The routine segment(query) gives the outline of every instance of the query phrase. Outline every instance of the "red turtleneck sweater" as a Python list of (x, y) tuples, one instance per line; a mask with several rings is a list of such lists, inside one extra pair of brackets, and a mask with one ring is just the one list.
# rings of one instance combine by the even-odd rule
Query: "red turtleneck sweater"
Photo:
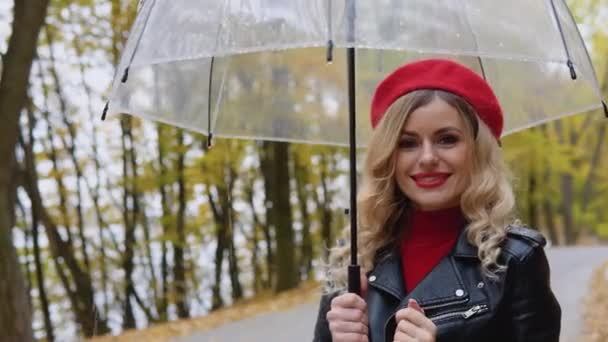
[(465, 220), (459, 207), (444, 209), (433, 211), (423, 211), (415, 210), (410, 220), (411, 224), (400, 246), (403, 277), (405, 286), (407, 293), (411, 292), (422, 279), (438, 264), (441, 259), (449, 253), (454, 246), (461, 230), (464, 226)]

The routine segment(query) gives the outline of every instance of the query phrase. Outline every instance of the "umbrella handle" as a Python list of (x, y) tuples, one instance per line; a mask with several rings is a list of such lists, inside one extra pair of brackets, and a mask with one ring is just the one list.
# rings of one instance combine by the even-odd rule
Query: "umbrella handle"
[(360, 265), (349, 265), (348, 268), (348, 292), (350, 293), (354, 293), (358, 295), (362, 294), (361, 293)]

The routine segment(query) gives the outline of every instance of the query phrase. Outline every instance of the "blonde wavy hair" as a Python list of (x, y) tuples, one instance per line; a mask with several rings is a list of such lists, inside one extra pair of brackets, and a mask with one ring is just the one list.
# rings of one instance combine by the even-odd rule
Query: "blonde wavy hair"
[[(468, 171), (468, 186), (461, 196), (460, 206), (468, 224), (466, 228), (468, 241), (477, 248), (483, 274), (494, 280), (506, 267), (497, 262), (501, 250), (500, 245), (507, 233), (508, 224), (512, 222), (515, 203), (514, 195), (498, 143), (488, 127), (478, 118), (476, 112), (464, 99), (451, 93), (439, 90), (417, 90), (400, 97), (390, 106), (385, 115), (373, 132), (366, 155), (360, 190), (357, 199), (359, 221), (358, 228), (358, 255), (362, 273), (366, 273), (372, 269), (380, 250), (397, 247), (403, 230), (403, 224), (412, 207), (410, 202), (398, 187), (395, 178), (396, 149), (401, 131), (409, 114), (438, 98), (446, 102), (457, 110), (465, 122), (467, 142), (474, 148), (470, 149), (471, 166)], [(326, 292), (343, 291), (347, 286), (347, 276), (346, 271), (349, 260), (350, 247), (348, 243), (341, 243), (330, 249), (326, 288)], [(346, 227), (342, 234), (342, 242), (349, 241), (350, 228)]]

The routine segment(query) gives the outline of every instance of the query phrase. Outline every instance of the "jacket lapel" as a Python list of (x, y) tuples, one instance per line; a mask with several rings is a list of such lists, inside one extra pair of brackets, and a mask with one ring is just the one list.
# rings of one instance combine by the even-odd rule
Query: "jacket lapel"
[(466, 236), (466, 230), (463, 229), (451, 253), (444, 257), (433, 269), (410, 293), (406, 294), (403, 288), (402, 272), (401, 270), (399, 256), (393, 255), (393, 258), (397, 259), (397, 268), (392, 268), (392, 272), (386, 276), (392, 279), (382, 281), (385, 283), (395, 284), (398, 280), (402, 290), (399, 304), (385, 322), (384, 327), (385, 340), (390, 341), (395, 330), (396, 326), (394, 317), (396, 312), (401, 309), (406, 307), (410, 298), (415, 299), (425, 310), (427, 314), (432, 311), (447, 306), (463, 304), (469, 301), (469, 295), (468, 290), (465, 286), (459, 270), (456, 266), (459, 258), (472, 259), (477, 258), (477, 248), (469, 243)]
[(477, 248), (469, 243), (466, 236), (466, 230), (462, 229), (455, 246), (449, 254), (440, 260), (439, 264), (433, 268), (431, 272), (408, 294), (401, 300), (399, 308), (403, 308), (407, 306), (407, 302), (411, 298), (415, 299), (423, 308), (431, 308), (451, 303), (462, 302), (466, 302), (469, 297), (468, 291), (462, 279), (459, 268), (456, 267), (457, 259), (464, 258), (477, 258)]
[(444, 257), (422, 281), (413, 289), (411, 293), (407, 294), (404, 287), (400, 256), (396, 251), (384, 251), (383, 255), (368, 276), (369, 285), (389, 294), (401, 302), (400, 307), (405, 307), (410, 298), (416, 299), (421, 306), (426, 306), (449, 301), (461, 300), (469, 297), (458, 269), (455, 264), (456, 260), (461, 258), (472, 259), (477, 258), (477, 248), (468, 242), (465, 230), (463, 229), (451, 253)]
[(392, 251), (385, 254), (375, 266), (368, 276), (368, 285), (376, 288), (393, 296), (399, 302), (405, 295), (405, 290), (402, 277), (401, 263), (399, 255)]
[(459, 302), (466, 302), (468, 299), (468, 294), (459, 271), (455, 265), (454, 259), (450, 254), (442, 259), (424, 279), (408, 294), (401, 300), (399, 308), (405, 308), (410, 298), (414, 299), (425, 309), (434, 307), (448, 303)]

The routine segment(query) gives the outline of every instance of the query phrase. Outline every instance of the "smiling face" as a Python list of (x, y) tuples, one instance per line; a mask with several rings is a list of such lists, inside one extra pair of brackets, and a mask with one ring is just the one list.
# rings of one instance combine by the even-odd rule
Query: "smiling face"
[(395, 178), (400, 189), (418, 210), (435, 210), (458, 206), (460, 202), (460, 198), (469, 183), (469, 168), (472, 161), (471, 154), (473, 142), (470, 136), (469, 130), (461, 114), (453, 107), (440, 98), (436, 96), (431, 102), (414, 110), (409, 114), (401, 131), (395, 153)]

